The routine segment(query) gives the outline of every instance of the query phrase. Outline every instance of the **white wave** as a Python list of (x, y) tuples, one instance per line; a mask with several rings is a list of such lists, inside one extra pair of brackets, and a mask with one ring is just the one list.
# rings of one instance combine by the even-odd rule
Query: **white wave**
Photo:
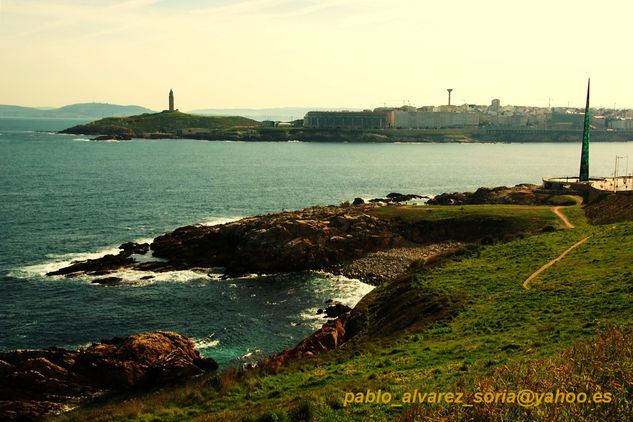
[[(117, 277), (122, 279), (122, 282), (129, 286), (138, 287), (144, 287), (159, 282), (167, 282), (184, 283), (196, 280), (210, 280), (206, 272), (200, 271), (183, 270), (179, 271), (159, 272), (141, 271), (130, 269), (114, 272), (102, 277)], [(82, 275), (78, 279), (94, 280), (101, 277)]]
[(48, 272), (52, 272), (71, 265), (73, 262), (99, 258), (107, 254), (117, 254), (121, 250), (117, 247), (109, 247), (95, 252), (71, 253), (55, 255), (57, 254), (51, 254), (45, 255), (49, 258), (52, 258), (52, 261), (48, 261), (43, 263), (21, 267), (13, 271), (8, 275), (19, 278), (38, 277), (44, 277)]
[(71, 140), (75, 141), (80, 142), (90, 142), (90, 139), (86, 138), (74, 138)]
[(238, 216), (234, 216), (232, 217), (212, 217), (207, 221), (198, 224), (198, 225), (203, 226), (212, 226), (224, 224), (240, 220), (241, 219), (245, 217)]
[[(84, 261), (90, 259), (96, 259), (109, 254), (116, 255), (121, 251), (118, 246), (110, 246), (94, 252), (81, 252), (58, 254), (46, 254), (45, 256), (51, 260), (42, 263), (20, 267), (15, 269), (9, 273), (10, 276), (20, 278), (41, 277), (45, 277), (47, 273), (56, 271), (62, 268), (69, 266), (77, 261)], [(141, 238), (133, 241), (137, 243), (150, 243), (154, 240), (151, 238)], [(142, 260), (147, 260), (146, 256), (134, 255), (134, 257), (142, 257)], [(90, 279), (94, 279), (96, 276), (90, 276)], [(63, 276), (56, 276), (57, 279)], [(77, 277), (81, 279), (86, 277)], [(142, 275), (148, 275), (147, 273)]]
[(97, 344), (100, 342), (96, 341), (98, 342), (91, 342), (80, 344), (70, 344), (59, 346), (62, 348), (69, 350), (78, 350), (92, 346), (93, 344)]
[(372, 291), (376, 287), (356, 280), (347, 278), (343, 276), (339, 276), (337, 283), (337, 295), (330, 298), (335, 302), (339, 302), (351, 307), (355, 306), (365, 295)]
[(240, 360), (247, 360), (252, 359), (261, 355), (261, 350), (256, 348), (252, 349), (248, 348), (247, 353), (235, 359)]
[(216, 347), (220, 342), (219, 340), (214, 338), (215, 334), (216, 333), (211, 333), (210, 335), (205, 338), (191, 338), (194, 343), (196, 348), (199, 349), (203, 349)]
[[(304, 309), (298, 316), (301, 321), (301, 324), (309, 327), (313, 330), (316, 330), (322, 327), (322, 325), (326, 323), (328, 319), (323, 317), (326, 315), (324, 313), (316, 314), (319, 308), (315, 307), (313, 308)], [(295, 326), (300, 325), (295, 322)], [(321, 309), (325, 309), (324, 305)]]

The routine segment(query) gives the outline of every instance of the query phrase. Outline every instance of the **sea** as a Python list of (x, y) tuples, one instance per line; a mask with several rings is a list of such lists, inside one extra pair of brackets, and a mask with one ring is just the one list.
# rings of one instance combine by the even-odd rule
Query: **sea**
[[(546, 176), (574, 176), (579, 170), (580, 143), (563, 143), (373, 144), (369, 143), (233, 142), (175, 139), (92, 142), (87, 136), (57, 134), (59, 130), (87, 121), (78, 119), (0, 119), (0, 351), (56, 346), (74, 349), (113, 337), (160, 330), (175, 331), (192, 339), (203, 355), (216, 359), (222, 368), (243, 365), (297, 344), (325, 322), (316, 312), (331, 300), (352, 306), (374, 288), (357, 280), (311, 272), (225, 279), (187, 270), (159, 274), (122, 272), (123, 283), (110, 287), (92, 284), (93, 277), (46, 277), (46, 273), (79, 260), (116, 252), (118, 245), (130, 241), (143, 242), (187, 224), (224, 224), (244, 217), (350, 201), (357, 197), (369, 199), (397, 192), (432, 196), (443, 192), (468, 191), (478, 187), (538, 183)], [(591, 175), (612, 176), (616, 157), (633, 157), (633, 143), (593, 143), (590, 150)], [(619, 159), (620, 174), (630, 171)]]

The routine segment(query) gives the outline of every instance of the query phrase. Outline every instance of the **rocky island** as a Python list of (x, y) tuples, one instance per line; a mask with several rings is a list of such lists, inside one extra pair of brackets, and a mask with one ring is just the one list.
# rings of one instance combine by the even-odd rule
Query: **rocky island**
[(105, 118), (85, 124), (78, 125), (64, 130), (59, 133), (89, 135), (99, 135), (95, 140), (106, 140), (110, 139), (123, 140), (134, 138), (180, 138), (199, 133), (218, 133), (231, 128), (239, 128), (246, 129), (259, 126), (259, 122), (244, 117), (208, 116), (193, 115), (176, 111), (165, 111), (160, 113), (147, 113), (139, 115), (126, 117), (111, 117)]

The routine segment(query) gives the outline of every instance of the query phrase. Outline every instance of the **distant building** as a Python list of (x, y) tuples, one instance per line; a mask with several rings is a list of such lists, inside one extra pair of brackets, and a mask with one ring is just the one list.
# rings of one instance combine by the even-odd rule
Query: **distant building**
[(551, 115), (551, 121), (552, 125), (559, 127), (583, 128), (584, 123), (584, 113), (576, 113), (570, 112), (566, 110), (561, 112), (556, 108)]
[(493, 99), (488, 109), (489, 111), (498, 112), (500, 109), (501, 108), (500, 101), (499, 99)]
[(170, 88), (169, 97), (169, 111), (171, 112), (175, 111), (174, 104), (174, 95), (172, 90)]
[(494, 126), (505, 127), (515, 127), (513, 128), (528, 126), (529, 122), (529, 116), (525, 114), (514, 114), (510, 115), (494, 115), (489, 118), (489, 122)]
[(305, 116), (303, 126), (309, 128), (319, 128), (324, 129), (328, 128), (339, 129), (383, 129), (387, 127), (387, 114), (378, 112), (348, 112), (350, 111), (334, 112), (310, 111)]
[(393, 127), (404, 129), (434, 129), (479, 126), (479, 114), (472, 112), (413, 112), (393, 111)]
[(633, 129), (633, 119), (609, 119), (608, 124), (608, 128), (611, 129), (629, 130)]

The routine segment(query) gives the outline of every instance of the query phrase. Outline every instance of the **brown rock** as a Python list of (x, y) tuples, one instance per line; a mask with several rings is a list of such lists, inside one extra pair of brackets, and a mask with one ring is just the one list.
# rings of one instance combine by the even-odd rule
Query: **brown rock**
[(341, 303), (337, 303), (335, 304), (327, 307), (325, 310), (327, 317), (332, 318), (337, 318), (342, 315), (346, 313), (351, 311), (350, 307)]
[(93, 284), (97, 284), (109, 286), (113, 286), (119, 284), (123, 279), (119, 277), (104, 277), (106, 278), (94, 279), (92, 282)]
[(204, 371), (217, 369), (218, 365), (213, 359), (201, 357), (191, 340), (176, 333), (160, 332), (133, 335), (126, 338), (115, 338), (74, 351), (53, 347), (41, 350), (21, 350), (0, 354), (0, 420), (37, 420), (51, 411), (60, 409), (65, 402), (74, 398), (92, 395), (100, 391), (109, 390), (121, 391), (134, 386), (165, 384), (203, 373)]
[(430, 205), (457, 205), (480, 204), (505, 204), (528, 205), (540, 205), (545, 204), (550, 195), (549, 192), (542, 191), (538, 185), (522, 184), (510, 188), (503, 186), (491, 188), (486, 187), (482, 187), (473, 192), (463, 192), (445, 193), (436, 196), (427, 202)]
[(342, 344), (345, 340), (346, 331), (345, 326), (350, 317), (350, 312), (347, 312), (336, 319), (326, 322), (321, 328), (298, 344), (295, 348), (286, 350), (271, 356), (260, 362), (260, 365), (266, 367), (273, 367), (278, 366), (289, 360), (298, 358), (315, 356), (325, 351), (332, 350)]
[(155, 256), (169, 260), (169, 264), (175, 267), (225, 267), (228, 274), (237, 275), (248, 272), (263, 273), (298, 271), (309, 269), (323, 269), (334, 263), (357, 258), (368, 252), (388, 248), (402, 241), (401, 235), (393, 230), (388, 222), (366, 214), (365, 207), (342, 208), (329, 206), (243, 219), (239, 221), (217, 226), (186, 226), (155, 239), (151, 246)]
[(142, 255), (146, 254), (149, 250), (149, 243), (144, 243), (140, 244), (135, 242), (128, 242), (119, 246), (119, 249), (123, 250), (124, 252), (128, 252), (132, 254), (137, 254)]

